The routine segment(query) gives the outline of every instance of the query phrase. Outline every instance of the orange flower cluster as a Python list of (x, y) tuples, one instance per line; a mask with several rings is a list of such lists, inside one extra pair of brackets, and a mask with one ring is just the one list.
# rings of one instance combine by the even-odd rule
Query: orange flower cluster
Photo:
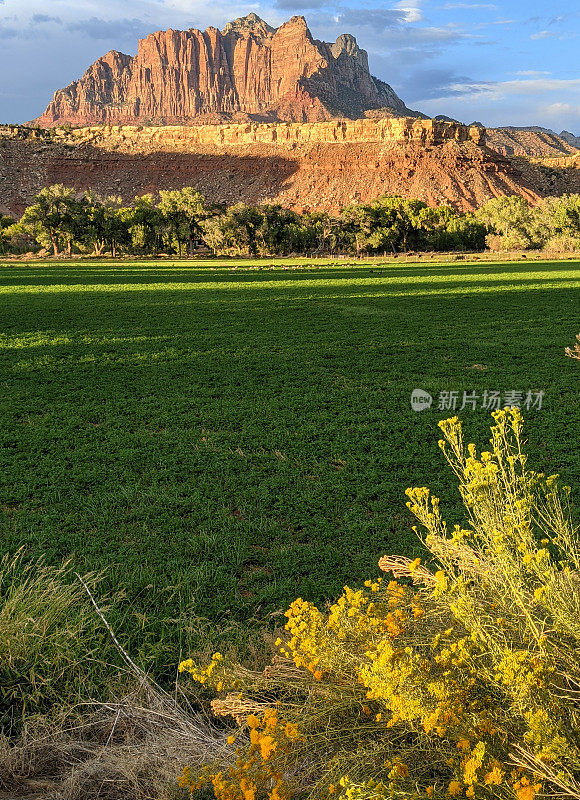
[[(203, 769), (200, 774), (194, 775), (189, 767), (185, 768), (179, 780), (180, 787), (187, 788), (193, 793), (205, 786), (211, 785), (217, 800), (255, 800), (258, 795), (266, 800), (290, 800), (294, 793), (276, 765), (273, 757), (279, 752), (288, 752), (300, 737), (296, 724), (279, 719), (277, 708), (267, 708), (261, 717), (251, 713), (247, 718), (247, 730), (249, 734), (249, 742), (243, 740), (236, 750), (236, 763), (224, 771), (213, 772), (207, 768)], [(240, 735), (228, 737), (228, 743), (233, 744)]]

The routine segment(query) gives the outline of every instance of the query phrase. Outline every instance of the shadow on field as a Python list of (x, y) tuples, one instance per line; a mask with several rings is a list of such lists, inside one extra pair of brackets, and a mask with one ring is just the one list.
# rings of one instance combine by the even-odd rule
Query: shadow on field
[[(9, 320), (0, 318), (0, 361), (12, 362), (12, 370), (67, 371), (72, 378), (76, 369), (108, 372), (113, 383), (116, 368), (129, 366), (138, 373), (172, 363), (183, 375), (208, 355), (221, 364), (231, 362), (237, 371), (244, 359), (264, 358), (271, 366), (287, 359), (293, 364), (301, 359), (296, 347), (304, 347), (304, 359), (345, 361), (348, 367), (348, 352), (380, 348), (405, 369), (407, 349), (428, 344), (434, 352), (447, 348), (459, 352), (461, 334), (474, 338), (474, 329), (486, 332), (480, 348), (509, 351), (512, 326), (518, 325), (520, 335), (546, 325), (544, 320), (558, 308), (564, 318), (572, 317), (580, 302), (580, 282), (537, 277), (515, 283), (474, 281), (467, 284), (454, 281), (435, 283), (429, 291), (419, 284), (398, 283), (346, 286), (335, 283), (318, 286), (246, 286), (239, 292), (212, 286), (159, 289), (147, 286), (134, 290), (74, 292), (67, 289), (50, 295), (54, 303), (49, 326), (38, 328), (40, 307), (45, 307), (47, 293), (15, 293), (11, 298), (19, 312)], [(318, 335), (324, 344), (317, 349), (309, 339)], [(340, 358), (334, 348), (345, 347), (345, 355)]]
[[(300, 283), (304, 282), (320, 284), (343, 281), (358, 282), (367, 279), (388, 281), (390, 287), (404, 286), (408, 282), (427, 282), (435, 289), (439, 286), (458, 288), (467, 283), (472, 287), (493, 283), (495, 288), (499, 288), (495, 282), (509, 274), (509, 286), (514, 284), (513, 276), (518, 276), (518, 280), (537, 280), (540, 272), (543, 282), (559, 282), (562, 278), (553, 279), (542, 277), (550, 273), (580, 274), (580, 262), (574, 262), (509, 264), (436, 266), (412, 264), (407, 265), (363, 266), (337, 268), (331, 267), (318, 268), (306, 265), (295, 268), (268, 267), (258, 270), (241, 265), (236, 268), (220, 266), (215, 268), (201, 267), (144, 266), (140, 268), (120, 263), (109, 267), (89, 265), (55, 266), (48, 264), (41, 267), (11, 264), (3, 269), (0, 265), (0, 287), (75, 286), (81, 292), (83, 286), (133, 286), (141, 284), (145, 288), (153, 284), (186, 284), (185, 289), (202, 283), (204, 289), (222, 284), (235, 284), (238, 289), (246, 286), (257, 288), (262, 285), (269, 289), (275, 284)], [(398, 278), (403, 279), (399, 285), (390, 282)], [(457, 277), (456, 283), (444, 279)]]

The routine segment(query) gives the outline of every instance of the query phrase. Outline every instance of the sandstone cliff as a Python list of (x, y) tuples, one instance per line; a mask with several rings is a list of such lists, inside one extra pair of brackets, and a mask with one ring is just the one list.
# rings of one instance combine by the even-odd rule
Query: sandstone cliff
[[(333, 212), (351, 202), (367, 202), (387, 193), (422, 199), (433, 205), (447, 203), (464, 210), (472, 210), (491, 197), (514, 193), (535, 202), (543, 191), (534, 182), (534, 177), (542, 168), (538, 166), (528, 179), (512, 162), (485, 146), (485, 131), (481, 127), (409, 118), (405, 119), (359, 120), (304, 124), (291, 123), (208, 126), (100, 126), (68, 131), (61, 129), (0, 128), (0, 199), (5, 210), (17, 215), (42, 187), (59, 182), (81, 189), (93, 188), (102, 195), (117, 194), (129, 202), (138, 194), (194, 185), (211, 201), (231, 204), (240, 201), (251, 203), (277, 202), (297, 210), (323, 210)], [(573, 185), (562, 184), (562, 190), (573, 191)], [(580, 178), (580, 169), (569, 173)]]
[(398, 115), (412, 114), (391, 87), (370, 75), (367, 56), (351, 35), (343, 34), (332, 44), (313, 39), (303, 17), (295, 16), (277, 29), (272, 28), (253, 13), (226, 25), (223, 31), (211, 27), (202, 32), (195, 29), (184, 31), (168, 30), (154, 33), (139, 41), (137, 55), (133, 57), (112, 51), (94, 63), (78, 81), (57, 92), (45, 112), (34, 123), (47, 127), (65, 124), (79, 126), (104, 123), (194, 124), (254, 120), (324, 121), (339, 117), (359, 118), (369, 109), (384, 109), (384, 113)]
[(233, 145), (274, 144), (279, 147), (292, 148), (299, 144), (314, 143), (364, 142), (393, 143), (417, 142), (427, 147), (450, 141), (465, 142), (471, 141), (478, 145), (486, 144), (486, 130), (480, 126), (465, 126), (460, 123), (400, 117), (381, 119), (336, 120), (316, 123), (257, 123), (187, 126), (122, 126), (116, 125), (96, 126), (73, 129), (55, 129), (51, 135), (54, 139), (75, 143), (90, 144), (106, 149), (137, 151), (156, 149), (166, 151), (189, 152), (198, 145), (210, 145), (227, 146)]

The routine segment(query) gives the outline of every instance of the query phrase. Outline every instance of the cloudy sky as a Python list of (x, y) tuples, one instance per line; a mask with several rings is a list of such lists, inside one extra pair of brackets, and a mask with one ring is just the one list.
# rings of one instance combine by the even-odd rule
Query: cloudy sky
[(254, 11), (275, 26), (295, 14), (304, 14), (315, 37), (333, 41), (340, 33), (350, 32), (367, 51), (372, 73), (391, 84), (408, 105), (431, 115), (446, 114), (466, 122), (477, 120), (487, 125), (539, 125), (580, 134), (580, 9), (577, 0), (559, 0), (541, 4), (536, 0), (510, 0), (503, 2), (444, 0), (394, 0), (392, 4), (369, 0), (276, 0), (272, 3), (223, 0), (19, 0), (0, 0), (0, 122), (22, 122), (41, 114), (55, 90), (80, 77), (88, 65), (111, 48), (134, 54), (138, 38), (160, 28), (221, 27), (228, 20)]

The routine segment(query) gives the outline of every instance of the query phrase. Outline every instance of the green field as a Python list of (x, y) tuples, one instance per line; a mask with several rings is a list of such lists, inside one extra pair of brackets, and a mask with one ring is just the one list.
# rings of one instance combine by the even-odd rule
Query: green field
[[(459, 498), (437, 445), (437, 421), (451, 413), (431, 410), (416, 414), (409, 405), (413, 388), (431, 391), (546, 390), (542, 411), (525, 412), (532, 465), (558, 473), (577, 490), (580, 476), (580, 365), (563, 355), (580, 329), (580, 262), (342, 265), (315, 262), (288, 269), (289, 262), (240, 263), (139, 262), (1, 264), (1, 377), (0, 548), (11, 552), (25, 544), (29, 556), (43, 554), (52, 563), (72, 555), (78, 570), (105, 570), (103, 591), (122, 591), (113, 614), (126, 642), (164, 640), (169, 650), (184, 646), (184, 618), (207, 617), (215, 638), (235, 623), (280, 622), (276, 613), (297, 596), (319, 601), (335, 596), (343, 586), (377, 574), (377, 560), (383, 553), (420, 553), (403, 495), (407, 485), (429, 485), (444, 499), (450, 521), (460, 521)], [(488, 438), (489, 414), (481, 409), (460, 412), (470, 439), (482, 443)]]

